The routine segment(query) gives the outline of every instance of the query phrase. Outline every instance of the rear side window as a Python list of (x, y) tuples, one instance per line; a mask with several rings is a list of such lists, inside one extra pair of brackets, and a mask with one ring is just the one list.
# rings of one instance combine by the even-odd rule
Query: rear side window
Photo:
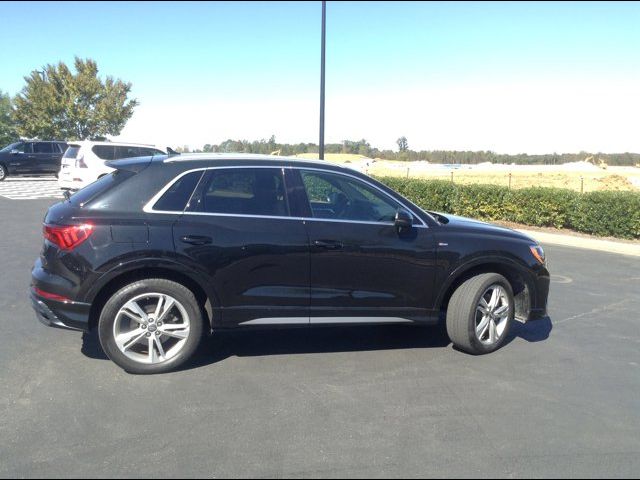
[(164, 155), (166, 155), (165, 153), (159, 150), (151, 148), (139, 148), (139, 155), (142, 156)]
[(153, 210), (173, 212), (183, 212), (198, 182), (202, 176), (203, 171), (197, 171), (184, 175), (174, 182), (169, 188), (153, 206)]
[(71, 158), (75, 159), (77, 156), (79, 152), (80, 148), (80, 146), (74, 146), (72, 145), (67, 148), (63, 156), (63, 158)]
[(245, 168), (215, 169), (210, 171), (198, 206), (196, 210), (208, 213), (233, 214), (263, 216), (288, 216), (289, 213), (285, 196), (285, 189), (281, 169), (273, 168)]
[(114, 154), (115, 147), (110, 145), (96, 145), (92, 147), (92, 151), (99, 159), (106, 160), (111, 160), (115, 159)]
[(130, 158), (140, 156), (139, 148), (131, 146), (115, 146), (115, 159)]
[(72, 204), (81, 206), (96, 198), (115, 186), (121, 183), (128, 178), (132, 177), (136, 173), (134, 172), (122, 170), (116, 170), (113, 172), (103, 176), (94, 182), (81, 189), (70, 197), (70, 201)]

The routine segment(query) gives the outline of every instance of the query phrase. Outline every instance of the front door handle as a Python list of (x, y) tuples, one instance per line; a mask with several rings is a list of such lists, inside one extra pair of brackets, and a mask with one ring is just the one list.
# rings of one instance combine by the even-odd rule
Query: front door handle
[(191, 235), (181, 236), (180, 240), (184, 243), (195, 245), (203, 245), (212, 243), (212, 238), (208, 236)]
[(335, 250), (342, 249), (343, 245), (341, 242), (332, 240), (316, 240), (315, 239), (314, 244), (316, 247), (325, 249), (330, 250)]

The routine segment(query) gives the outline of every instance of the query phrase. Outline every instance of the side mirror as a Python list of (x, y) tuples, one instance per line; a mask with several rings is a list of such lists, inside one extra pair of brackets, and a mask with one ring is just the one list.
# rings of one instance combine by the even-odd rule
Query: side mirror
[(17, 154), (24, 153), (16, 149), (14, 149), (10, 151), (10, 154), (15, 155)]
[(404, 229), (408, 229), (412, 228), (413, 224), (413, 217), (411, 213), (407, 210), (401, 207), (396, 210), (396, 213), (394, 223), (396, 227), (399, 231)]

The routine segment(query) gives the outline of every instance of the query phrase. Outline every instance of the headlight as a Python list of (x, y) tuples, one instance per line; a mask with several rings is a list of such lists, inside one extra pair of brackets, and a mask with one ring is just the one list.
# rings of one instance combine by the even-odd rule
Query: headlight
[(542, 264), (544, 265), (546, 260), (545, 255), (543, 248), (539, 245), (531, 245), (530, 248), (531, 252), (536, 259)]

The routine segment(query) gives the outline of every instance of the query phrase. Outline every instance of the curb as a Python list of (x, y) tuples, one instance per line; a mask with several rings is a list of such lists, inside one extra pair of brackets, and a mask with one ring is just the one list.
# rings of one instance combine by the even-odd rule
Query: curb
[(640, 257), (640, 244), (634, 244), (618, 242), (608, 240), (604, 240), (549, 233), (545, 232), (522, 229), (515, 229), (532, 237), (543, 244), (549, 244), (594, 250), (618, 254)]

